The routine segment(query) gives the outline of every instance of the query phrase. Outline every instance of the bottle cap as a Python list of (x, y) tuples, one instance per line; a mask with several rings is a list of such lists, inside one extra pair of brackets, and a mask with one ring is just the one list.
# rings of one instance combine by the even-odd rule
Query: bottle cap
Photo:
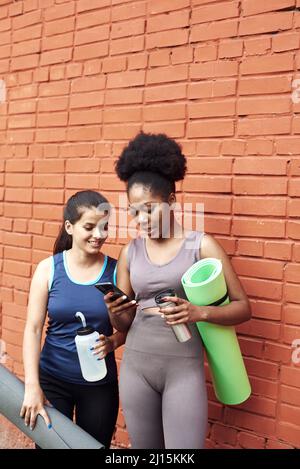
[(82, 327), (77, 330), (77, 334), (81, 336), (87, 335), (93, 333), (94, 331), (94, 329), (90, 327)]
[(171, 289), (167, 289), (160, 292), (155, 296), (155, 300), (156, 304), (160, 305), (161, 304), (165, 303), (165, 301), (163, 301), (163, 298), (169, 296), (171, 297), (176, 296), (176, 293), (174, 289), (170, 288)]

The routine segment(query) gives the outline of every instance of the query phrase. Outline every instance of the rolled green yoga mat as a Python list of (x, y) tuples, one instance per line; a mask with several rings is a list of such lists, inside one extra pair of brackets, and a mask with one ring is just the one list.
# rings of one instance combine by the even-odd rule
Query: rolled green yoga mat
[[(241, 353), (234, 326), (225, 326), (213, 324), (206, 322), (198, 322), (197, 326), (205, 347), (214, 388), (216, 396), (222, 403), (230, 405), (236, 405), (245, 401), (251, 395), (251, 388)], [(199, 261), (190, 267), (182, 277), (181, 281), (187, 297), (191, 303), (200, 306), (206, 306), (210, 305), (221, 306), (229, 303), (229, 299), (221, 261), (214, 258), (207, 258)]]

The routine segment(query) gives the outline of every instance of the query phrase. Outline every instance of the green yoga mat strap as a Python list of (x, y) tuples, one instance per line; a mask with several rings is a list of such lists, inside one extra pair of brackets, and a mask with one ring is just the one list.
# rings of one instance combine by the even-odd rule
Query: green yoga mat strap
[(212, 303), (206, 306), (218, 306), (222, 304), (226, 301), (228, 297), (228, 293), (226, 289), (226, 293), (218, 300)]
[[(251, 395), (251, 389), (235, 330), (233, 326), (225, 326), (213, 324), (206, 322), (198, 322), (197, 327), (203, 341), (205, 348), (216, 396), (222, 403), (230, 405), (236, 405), (245, 401)], [(214, 258), (207, 258), (199, 261), (189, 268), (182, 277), (181, 281), (187, 297), (190, 302), (199, 306), (222, 306), (229, 303), (229, 299), (221, 261)]]

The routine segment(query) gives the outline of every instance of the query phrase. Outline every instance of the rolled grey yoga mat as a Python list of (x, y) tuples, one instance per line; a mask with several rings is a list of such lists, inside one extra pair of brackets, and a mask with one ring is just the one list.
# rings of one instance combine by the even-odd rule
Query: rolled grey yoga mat
[(24, 396), (24, 383), (4, 367), (0, 364), (0, 414), (3, 415), (39, 446), (43, 449), (101, 449), (105, 447), (90, 435), (53, 407), (44, 406), (51, 420), (52, 428), (48, 429), (43, 418), (38, 414), (35, 428), (31, 431), (24, 423), (24, 419), (20, 417), (20, 412)]

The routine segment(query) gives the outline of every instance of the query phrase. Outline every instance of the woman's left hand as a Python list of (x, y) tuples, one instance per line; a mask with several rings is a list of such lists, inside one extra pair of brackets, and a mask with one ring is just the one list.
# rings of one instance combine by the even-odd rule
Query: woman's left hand
[(176, 324), (189, 323), (205, 320), (205, 314), (203, 310), (199, 307), (195, 305), (184, 299), (177, 297), (169, 297), (165, 296), (163, 300), (174, 303), (174, 306), (164, 307), (166, 308), (160, 308), (160, 312), (162, 313), (162, 317), (165, 319), (167, 324), (171, 326)]
[(114, 346), (113, 341), (109, 338), (111, 337), (107, 337), (102, 334), (101, 334), (99, 338), (96, 342), (95, 344), (92, 348), (93, 354), (98, 356), (98, 358), (102, 359), (104, 358), (110, 353), (114, 350)]

